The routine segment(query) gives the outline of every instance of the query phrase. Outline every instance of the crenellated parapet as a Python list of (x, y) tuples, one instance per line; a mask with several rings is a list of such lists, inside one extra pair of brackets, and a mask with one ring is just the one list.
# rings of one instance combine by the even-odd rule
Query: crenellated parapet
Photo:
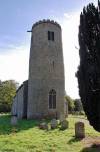
[(50, 23), (57, 26), (61, 29), (61, 27), (56, 21), (48, 19), (47, 20), (45, 19), (41, 20), (40, 20), (34, 24), (33, 23), (32, 29), (36, 26), (43, 23)]

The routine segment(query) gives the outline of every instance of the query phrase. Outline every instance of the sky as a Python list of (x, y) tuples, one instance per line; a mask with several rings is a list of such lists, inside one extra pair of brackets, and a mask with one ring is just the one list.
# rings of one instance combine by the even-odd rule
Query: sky
[(39, 20), (45, 19), (49, 19), (57, 21), (61, 26), (62, 28), (62, 33), (63, 51), (64, 57), (65, 77), (65, 85), (66, 93), (75, 99), (75, 98), (79, 98), (77, 78), (75, 78), (75, 73), (79, 64), (79, 53), (78, 48), (79, 50), (78, 39), (78, 32), (79, 20), (80, 12), (82, 11), (83, 7), (92, 2), (96, 5), (97, 5), (97, 0), (42, 0), (0, 0), (0, 80), (5, 81), (3, 80), (8, 80), (12, 79), (15, 80), (21, 84), (24, 80), (28, 79), (29, 62), (30, 44), (31, 34), (26, 32), (28, 31), (26, 30), (31, 30), (32, 25)]

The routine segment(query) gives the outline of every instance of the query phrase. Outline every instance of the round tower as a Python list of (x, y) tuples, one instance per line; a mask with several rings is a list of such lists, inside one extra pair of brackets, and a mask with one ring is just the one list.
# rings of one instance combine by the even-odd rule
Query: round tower
[(62, 43), (62, 39), (61, 28), (59, 24), (53, 21), (48, 20), (44, 20), (35, 23), (32, 28), (31, 45), (30, 50), (29, 71), (28, 92), (28, 101), (27, 118), (29, 119), (34, 118), (55, 117), (59, 117), (59, 114), (64, 114), (64, 97), (65, 93), (64, 66), (63, 58)]

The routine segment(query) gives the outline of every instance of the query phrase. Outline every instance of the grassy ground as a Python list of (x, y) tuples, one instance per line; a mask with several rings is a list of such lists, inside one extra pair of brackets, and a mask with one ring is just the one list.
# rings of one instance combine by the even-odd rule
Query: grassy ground
[[(97, 132), (92, 129), (93, 128), (89, 126), (88, 121), (84, 118), (80, 116), (69, 116), (68, 121), (69, 119), (69, 129), (62, 131), (58, 128), (58, 129), (46, 131), (42, 130), (39, 129), (38, 126), (39, 121), (27, 120), (25, 120), (19, 121), (18, 125), (16, 128), (11, 126), (10, 123), (10, 116), (8, 115), (0, 115), (0, 152), (100, 152), (100, 147), (94, 143), (94, 139), (100, 141), (99, 137), (100, 135), (100, 133)], [(74, 124), (80, 119), (85, 122), (86, 134), (86, 138), (82, 140), (75, 139), (74, 134)]]

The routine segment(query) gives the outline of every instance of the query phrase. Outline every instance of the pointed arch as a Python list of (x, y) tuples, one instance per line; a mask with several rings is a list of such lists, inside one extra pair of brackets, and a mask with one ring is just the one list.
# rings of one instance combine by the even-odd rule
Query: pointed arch
[(50, 89), (49, 96), (49, 109), (56, 109), (56, 92), (53, 88), (51, 91)]

